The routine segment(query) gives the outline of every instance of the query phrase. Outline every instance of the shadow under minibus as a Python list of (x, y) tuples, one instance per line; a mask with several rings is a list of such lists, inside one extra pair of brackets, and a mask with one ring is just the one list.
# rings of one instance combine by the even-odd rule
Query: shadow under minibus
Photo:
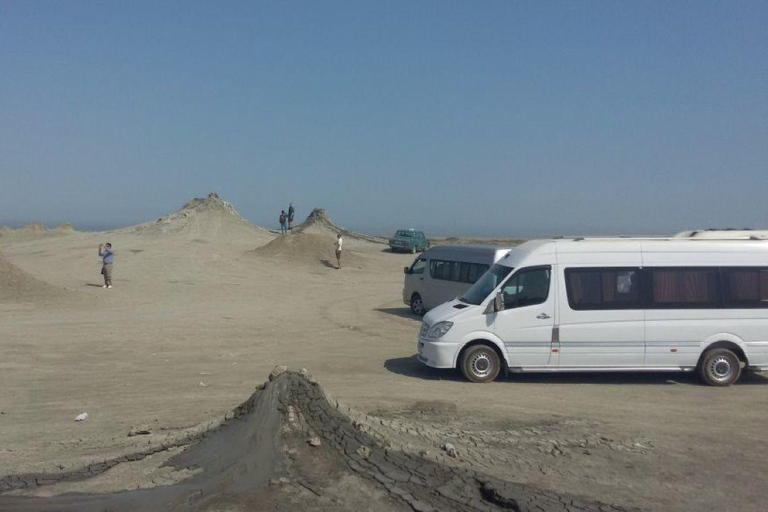
[(396, 307), (394, 308), (376, 308), (375, 311), (399, 317), (404, 318), (415, 321), (420, 323), (422, 320), (422, 318), (413, 313), (408, 307)]
[[(574, 385), (578, 384), (615, 385), (704, 385), (695, 372), (573, 372), (551, 373), (515, 373), (509, 372), (507, 376), (499, 376), (496, 382), (507, 382), (525, 384), (555, 384)], [(437, 381), (438, 380), (468, 382), (457, 369), (435, 369), (422, 364), (414, 355), (409, 357), (392, 358), (385, 361), (384, 366), (388, 371), (396, 374), (423, 380)], [(743, 372), (736, 385), (768, 385), (768, 373)]]

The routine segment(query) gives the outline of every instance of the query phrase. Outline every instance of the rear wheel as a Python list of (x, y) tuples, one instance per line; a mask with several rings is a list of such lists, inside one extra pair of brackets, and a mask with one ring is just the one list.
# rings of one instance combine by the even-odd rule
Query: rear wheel
[(731, 350), (721, 348), (717, 349), (713, 349), (705, 353), (698, 370), (700, 376), (705, 383), (714, 386), (727, 386), (733, 384), (739, 379), (741, 372), (741, 362), (737, 356)]
[(470, 381), (476, 383), (484, 383), (493, 381), (499, 374), (501, 367), (501, 362), (499, 357), (495, 350), (489, 346), (485, 345), (476, 345), (465, 350), (461, 357), (460, 368), (464, 376)]
[(411, 298), (410, 304), (410, 308), (413, 313), (420, 316), (424, 315), (426, 312), (426, 310), (421, 297), (418, 293), (414, 293)]

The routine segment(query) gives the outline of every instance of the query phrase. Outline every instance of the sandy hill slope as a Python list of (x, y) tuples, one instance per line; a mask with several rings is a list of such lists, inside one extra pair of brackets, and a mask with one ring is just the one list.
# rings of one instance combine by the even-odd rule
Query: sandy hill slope
[(325, 264), (335, 266), (336, 262), (334, 244), (339, 234), (344, 238), (342, 265), (359, 266), (365, 262), (365, 257), (361, 253), (380, 252), (384, 239), (350, 231), (336, 225), (329, 218), (324, 209), (314, 208), (306, 220), (285, 235), (279, 236), (269, 243), (250, 252), (254, 255), (271, 258), (276, 258), (292, 261), (321, 262)]
[(310, 233), (322, 235), (326, 235), (329, 233), (341, 234), (346, 239), (355, 239), (380, 244), (387, 244), (386, 238), (367, 235), (351, 231), (341, 227), (332, 222), (324, 209), (318, 208), (314, 208), (306, 220), (291, 230), (295, 233)]
[(60, 296), (64, 294), (64, 290), (55, 287), (37, 279), (20, 269), (11, 263), (0, 253), (0, 302), (24, 302), (40, 300), (44, 300)]
[[(286, 261), (319, 262), (329, 266), (336, 266), (334, 243), (335, 237), (327, 234), (295, 232), (280, 236), (267, 244), (249, 252), (250, 254), (262, 257), (280, 259)], [(349, 250), (345, 246), (342, 258), (342, 265), (358, 266), (364, 261), (357, 252)]]
[(113, 232), (122, 235), (132, 234), (153, 237), (163, 237), (172, 236), (178, 238), (184, 238), (191, 241), (228, 243), (233, 242), (264, 243), (273, 236), (266, 230), (248, 221), (239, 214), (231, 203), (224, 201), (214, 192), (203, 198), (196, 198), (187, 203), (179, 210), (167, 216), (154, 221), (118, 230)]
[(48, 229), (42, 222), (30, 222), (18, 229), (13, 229), (6, 226), (0, 227), (0, 236), (5, 237), (6, 240), (18, 241), (33, 240), (55, 236), (68, 235), (76, 232), (70, 223), (61, 223), (53, 229)]

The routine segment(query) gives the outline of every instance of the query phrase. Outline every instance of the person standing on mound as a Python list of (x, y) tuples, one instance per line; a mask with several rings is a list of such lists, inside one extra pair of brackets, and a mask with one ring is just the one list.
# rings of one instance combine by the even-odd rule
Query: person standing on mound
[(294, 221), (295, 211), (292, 203), (293, 202), (289, 203), (288, 214), (288, 230), (292, 230)]
[(340, 264), (341, 257), (343, 240), (341, 234), (338, 234), (337, 240), (336, 241), (334, 245), (335, 249), (335, 254), (337, 261), (337, 269), (341, 269), (341, 262)]
[(113, 255), (114, 254), (111, 243), (106, 243), (106, 246), (99, 244), (99, 256), (103, 258), (103, 263), (101, 273), (104, 278), (104, 283), (103, 288), (112, 288), (112, 277)]
[(286, 214), (284, 210), (281, 210), (281, 213), (279, 217), (279, 220), (281, 228), (281, 234), (286, 234), (287, 232), (286, 221), (287, 219)]

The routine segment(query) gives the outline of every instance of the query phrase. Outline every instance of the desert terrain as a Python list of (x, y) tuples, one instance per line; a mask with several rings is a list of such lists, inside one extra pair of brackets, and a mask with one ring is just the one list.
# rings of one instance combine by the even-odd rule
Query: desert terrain
[[(381, 238), (344, 231), (319, 210), (285, 236), (250, 223), (216, 195), (193, 201), (163, 219), (107, 232), (79, 232), (66, 225), (49, 230), (39, 225), (0, 230), (0, 489), (0, 510), (128, 510), (170, 503), (179, 510), (450, 510), (554, 510), (761, 511), (766, 509), (768, 377), (746, 374), (738, 385), (721, 389), (701, 385), (693, 374), (513, 375), (485, 385), (468, 384), (455, 372), (427, 369), (414, 358), (419, 321), (402, 302), (403, 267), (412, 263), (413, 255), (391, 253)], [(405, 492), (386, 478), (358, 469), (373, 453), (385, 453), (390, 465), (398, 456), (421, 461), (447, 482), (483, 482), (483, 492), (474, 497), (472, 488), (457, 498), (429, 489), (429, 480)], [(212, 501), (186, 502), (169, 489), (190, 493), (205, 470), (224, 475), (241, 454), (253, 477), (222, 494), (222, 485), (205, 487)], [(306, 402), (295, 391), (306, 384), (322, 390), (322, 401), (341, 416), (293, 410)], [(115, 247), (114, 289), (102, 289), (97, 246), (108, 241)], [(339, 432), (351, 426), (368, 436), (350, 457), (325, 423), (331, 415)], [(278, 376), (238, 414), (232, 415), (279, 365), (311, 374), (309, 380), (296, 372)], [(230, 432), (267, 432), (267, 441), (240, 444)], [(332, 245), (339, 231), (345, 236), (342, 269), (336, 269)], [(238, 445), (226, 464), (210, 455)], [(506, 502), (494, 489), (511, 484)], [(262, 410), (262, 424), (248, 415)], [(316, 437), (321, 446), (311, 447), (305, 440)], [(217, 448), (205, 448), (208, 439), (218, 440)], [(89, 413), (86, 421), (73, 421), (83, 411)], [(127, 491), (145, 493), (136, 502)], [(262, 444), (282, 446), (270, 452)]]

